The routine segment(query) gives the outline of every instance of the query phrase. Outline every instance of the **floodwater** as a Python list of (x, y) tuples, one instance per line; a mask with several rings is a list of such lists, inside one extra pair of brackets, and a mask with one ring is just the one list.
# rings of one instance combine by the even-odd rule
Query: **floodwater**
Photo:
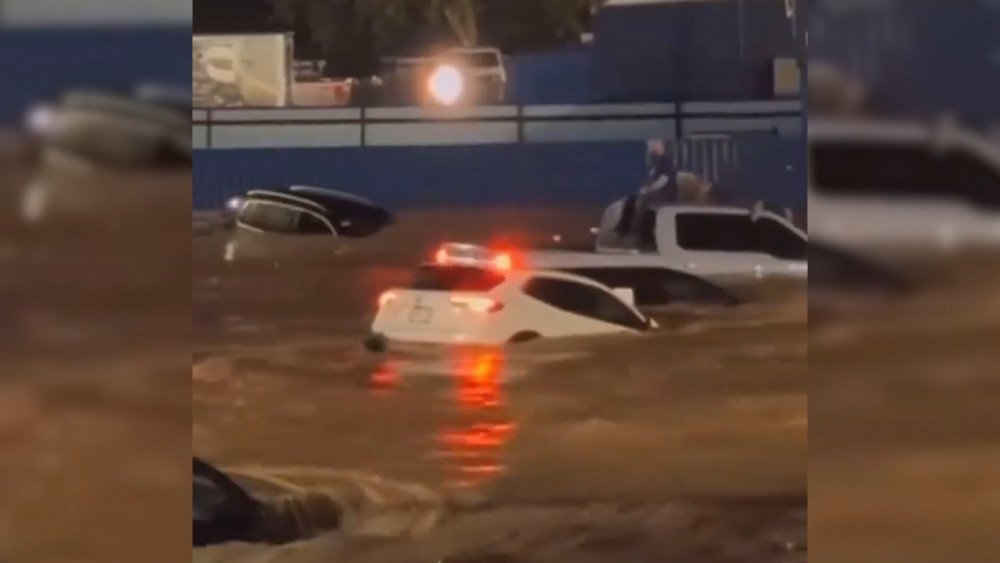
[[(663, 329), (647, 336), (542, 341), (506, 348), (392, 346), (384, 353), (367, 352), (361, 345), (379, 292), (407, 280), (412, 269), (441, 240), (539, 240), (552, 233), (586, 232), (599, 210), (460, 210), (403, 214), (398, 224), (350, 252), (291, 263), (222, 262), (224, 235), (195, 238), (194, 295), (193, 435), (194, 453), (240, 476), (258, 495), (290, 497), (302, 526), (318, 537), (288, 546), (227, 545), (195, 550), (195, 561), (373, 561), (608, 561), (763, 562), (806, 561), (807, 310), (804, 284), (765, 282), (736, 289), (756, 301), (734, 309), (671, 307), (653, 312)], [(344, 514), (344, 525), (336, 531), (317, 531), (320, 514), (308, 514), (317, 497), (332, 499)]]
[(813, 563), (938, 562), (960, 558), (966, 561), (994, 561), (1000, 548), (996, 527), (1000, 506), (1000, 419), (997, 415), (1000, 344), (1000, 253), (995, 249), (982, 249), (900, 265), (922, 283), (914, 294), (897, 298), (822, 299), (810, 294), (809, 370), (810, 374), (809, 443), (810, 558)]
[[(190, 238), (184, 235), (190, 218), (190, 172), (177, 171), (155, 175), (137, 173), (48, 174), (7, 162), (0, 162), (0, 560), (23, 563), (102, 562), (176, 563), (189, 557), (190, 479), (190, 384), (187, 373), (190, 356)], [(154, 212), (123, 216), (117, 211), (102, 215), (78, 213), (74, 226), (61, 222), (27, 230), (16, 221), (20, 189), (39, 178), (80, 196), (113, 205), (140, 186), (156, 192)]]

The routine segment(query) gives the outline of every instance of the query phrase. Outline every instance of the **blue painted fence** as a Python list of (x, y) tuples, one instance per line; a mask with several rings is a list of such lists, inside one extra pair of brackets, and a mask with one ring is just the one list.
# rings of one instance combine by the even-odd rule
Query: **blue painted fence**
[(712, 1), (651, 2), (602, 8), (596, 17), (592, 67), (595, 94), (597, 101), (620, 102), (748, 99), (773, 99), (772, 61), (777, 57), (800, 59), (804, 52), (805, 16), (787, 17), (785, 0), (716, 0)]
[[(230, 197), (253, 187), (296, 183), (336, 188), (357, 193), (395, 209), (437, 206), (530, 205), (601, 205), (637, 188), (645, 175), (645, 145), (641, 142), (615, 142), (611, 143), (575, 143), (401, 147), (352, 147), (348, 148), (203, 150), (194, 152), (194, 203), (195, 209), (217, 209)], [(764, 134), (749, 134), (734, 139), (736, 160), (719, 175), (719, 183), (735, 200), (744, 202), (765, 199), (796, 206), (805, 205), (803, 138), (784, 139)], [(698, 170), (701, 166), (693, 151), (681, 168)], [(704, 159), (711, 151), (701, 151)]]
[(833, 62), (848, 69), (868, 84), (880, 111), (921, 116), (930, 116), (946, 111), (980, 126), (1000, 122), (1000, 5), (996, 0), (915, 0), (875, 1), (846, 6), (837, 0), (813, 0), (810, 7), (810, 57)]
[(590, 47), (577, 47), (550, 52), (514, 55), (506, 57), (505, 65), (508, 71), (508, 81), (506, 93), (508, 103), (519, 105), (548, 104), (586, 104), (598, 101), (599, 97), (594, 87), (591, 68), (593, 55)]
[(190, 84), (190, 27), (130, 26), (117, 28), (33, 28), (5, 29), (0, 35), (0, 125), (19, 121), (27, 108), (41, 100), (56, 98), (67, 89), (78, 87), (130, 90), (140, 81), (153, 81), (183, 86)]

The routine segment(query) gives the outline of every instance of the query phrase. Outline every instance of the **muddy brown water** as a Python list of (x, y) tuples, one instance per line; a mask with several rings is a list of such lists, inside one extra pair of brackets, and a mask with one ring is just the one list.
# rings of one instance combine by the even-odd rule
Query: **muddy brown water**
[[(190, 557), (189, 459), (190, 451), (190, 237), (184, 233), (189, 229), (190, 174), (50, 174), (0, 162), (0, 560), (22, 562), (178, 562)], [(101, 200), (113, 204), (138, 185), (157, 190), (155, 213), (129, 216), (110, 208), (110, 213), (83, 216), (72, 225), (59, 222), (28, 231), (16, 222), (20, 188), (40, 177), (83, 195), (101, 193)]]
[[(514, 239), (521, 233), (579, 232), (592, 226), (593, 210), (523, 210), (405, 213), (396, 227), (339, 258), (303, 264), (223, 263), (223, 236), (190, 239), (186, 177), (119, 174), (54, 179), (114, 203), (112, 214), (27, 234), (9, 222), (17, 188), (36, 174), (5, 171), (4, 192), (0, 414), (0, 558), (16, 561), (186, 561), (190, 539), (188, 456), (192, 451), (234, 472), (258, 494), (331, 498), (346, 511), (343, 529), (287, 546), (230, 545), (194, 551), (195, 561), (617, 561), (624, 557), (645, 561), (801, 561), (805, 559), (806, 378), (806, 306), (802, 289), (780, 285), (748, 288), (761, 302), (729, 311), (677, 308), (655, 312), (665, 330), (650, 337), (541, 342), (514, 349), (396, 349), (374, 356), (360, 346), (378, 291), (406, 279), (414, 263), (441, 239)], [(158, 189), (153, 199), (130, 199), (135, 183)]]
[[(340, 497), (368, 482), (350, 526), (291, 548), (233, 545), (195, 551), (197, 561), (202, 561), (422, 561), (617, 561), (621, 560), (748, 561), (804, 561), (805, 555), (806, 411), (806, 304), (803, 284), (768, 283), (737, 288), (757, 301), (735, 309), (673, 307), (653, 312), (664, 328), (655, 335), (538, 342), (509, 348), (394, 346), (385, 354), (371, 354), (361, 346), (379, 292), (407, 280), (413, 267), (442, 240), (543, 240), (552, 233), (586, 233), (599, 210), (430, 210), (401, 215), (398, 225), (340, 257), (295, 263), (221, 262), (225, 236), (195, 238), (194, 448), (198, 455), (250, 477), (251, 487), (277, 483), (296, 494), (321, 491)], [(385, 488), (423, 491), (386, 502)]]
[(906, 298), (829, 300), (810, 295), (809, 387), (809, 488), (810, 560), (815, 563), (866, 562), (939, 562), (959, 557), (967, 561), (993, 561), (1000, 548), (995, 526), (1000, 512), (1000, 418), (996, 414), (1000, 393), (1000, 251), (984, 249), (898, 265), (921, 282), (921, 289)]

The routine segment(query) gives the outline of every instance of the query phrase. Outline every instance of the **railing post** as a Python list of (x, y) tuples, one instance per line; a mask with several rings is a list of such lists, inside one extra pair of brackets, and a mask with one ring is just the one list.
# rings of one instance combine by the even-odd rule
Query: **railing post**
[(367, 114), (367, 106), (363, 103), (360, 108), (360, 146), (365, 148), (366, 144), (366, 130), (367, 124), (366, 120)]
[(206, 140), (206, 148), (211, 150), (212, 146), (212, 141), (213, 121), (212, 117), (213, 109), (208, 107), (205, 114), (205, 121), (204, 125), (206, 133), (205, 132)]
[(516, 114), (517, 132), (517, 140), (518, 144), (522, 144), (525, 142), (524, 127), (524, 106), (519, 104), (516, 106), (517, 110)]

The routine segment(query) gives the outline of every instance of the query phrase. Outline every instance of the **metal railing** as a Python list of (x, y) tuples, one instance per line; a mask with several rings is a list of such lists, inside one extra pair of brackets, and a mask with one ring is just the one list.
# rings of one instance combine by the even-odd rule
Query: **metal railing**
[(792, 137), (803, 133), (802, 103), (798, 100), (629, 104), (436, 107), (298, 108), (203, 109), (193, 111), (195, 149), (355, 147), (360, 146), (405, 146), (616, 141), (637, 141), (651, 138), (674, 139), (753, 132)]

